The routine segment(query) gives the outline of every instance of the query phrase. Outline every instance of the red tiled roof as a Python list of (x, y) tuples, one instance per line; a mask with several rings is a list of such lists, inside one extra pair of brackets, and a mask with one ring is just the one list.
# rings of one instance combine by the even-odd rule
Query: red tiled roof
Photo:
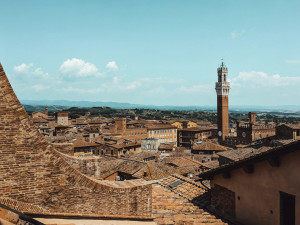
[(154, 125), (149, 125), (145, 126), (147, 127), (147, 130), (153, 130), (168, 129), (178, 129), (176, 128), (178, 127), (167, 124), (152, 124)]
[(292, 129), (300, 129), (300, 123), (296, 123), (298, 124), (282, 124), (279, 126), (286, 126)]
[(187, 128), (179, 129), (179, 131), (185, 131), (198, 132), (210, 130), (216, 129), (216, 127), (189, 127), (191, 128)]
[(100, 144), (92, 143), (87, 142), (83, 140), (77, 140), (73, 142), (74, 146), (74, 148), (87, 147), (100, 146)]
[(37, 123), (48, 123), (48, 120), (45, 119), (41, 117), (36, 117), (31, 119), (34, 121), (32, 122)]
[[(260, 151), (258, 151), (255, 153), (250, 151), (250, 154), (244, 155), (243, 157), (239, 158), (233, 158), (236, 160), (229, 163), (221, 166), (204, 172), (199, 176), (201, 177), (211, 177), (217, 174), (221, 173), (225, 171), (229, 171), (243, 167), (245, 165), (252, 164), (258, 162), (263, 161), (271, 157), (277, 157), (281, 155), (287, 154), (291, 152), (300, 150), (300, 139), (299, 141), (295, 141), (283, 146), (274, 148), (265, 148)], [(219, 153), (219, 155), (227, 153), (228, 154), (226, 150), (225, 152)]]
[(171, 144), (161, 143), (158, 149), (161, 150), (165, 150), (165, 149), (169, 150), (173, 150), (173, 149), (175, 146), (175, 144), (169, 143)]
[(128, 143), (120, 143), (109, 145), (112, 147), (119, 149), (128, 147), (132, 147), (141, 146), (141, 142), (130, 142)]
[(197, 144), (193, 145), (193, 150), (206, 151), (204, 150), (219, 151), (226, 151), (227, 149), (227, 148), (221, 145), (210, 142), (206, 141), (208, 142), (202, 142), (201, 144)]
[(152, 184), (152, 200), (153, 214), (155, 221), (158, 225), (173, 224), (184, 224), (219, 225), (228, 225), (224, 222), (220, 219), (217, 219), (213, 214), (209, 213), (201, 208), (198, 207), (193, 204), (187, 199), (158, 184)]

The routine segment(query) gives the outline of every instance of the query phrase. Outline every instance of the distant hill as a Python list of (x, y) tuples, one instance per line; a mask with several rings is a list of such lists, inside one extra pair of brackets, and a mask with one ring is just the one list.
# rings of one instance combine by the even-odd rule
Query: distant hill
[[(45, 110), (45, 105), (29, 105), (23, 104), (24, 107), (27, 112), (34, 112), (39, 111), (44, 112)], [(61, 106), (49, 105), (48, 107), (48, 111), (51, 112), (55, 112), (64, 110), (70, 108), (67, 106)]]
[(21, 100), (22, 105), (33, 106), (62, 106), (66, 108), (67, 107), (108, 107), (118, 109), (133, 109), (137, 108), (142, 109), (149, 109), (170, 110), (201, 110), (199, 109), (206, 110), (213, 110), (216, 108), (213, 106), (160, 106), (151, 105), (135, 104), (128, 103), (108, 102), (102, 102), (82, 101), (78, 101), (58, 100)]
[[(185, 110), (183, 111), (197, 110), (216, 111), (216, 106), (171, 106), (173, 105), (166, 106), (162, 106), (137, 104), (125, 103), (111, 102), (107, 102), (79, 101), (57, 100), (21, 100), (21, 103), (26, 106), (26, 110), (31, 111), (38, 111), (34, 109), (37, 109), (43, 111), (45, 106), (47, 105), (50, 111), (56, 111), (61, 110), (72, 107), (108, 107), (118, 109), (147, 109), (168, 110)], [(294, 112), (300, 112), (300, 106), (295, 105), (279, 106), (246, 106), (230, 105), (229, 110), (233, 112), (246, 112), (250, 111), (263, 112), (285, 112), (289, 113)]]

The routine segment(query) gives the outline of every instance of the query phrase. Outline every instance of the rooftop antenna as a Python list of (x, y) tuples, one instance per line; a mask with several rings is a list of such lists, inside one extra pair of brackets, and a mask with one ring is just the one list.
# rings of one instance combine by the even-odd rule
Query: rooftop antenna
[(221, 58), (222, 63), (221, 61), (221, 67), (224, 67), (224, 60), (225, 59)]

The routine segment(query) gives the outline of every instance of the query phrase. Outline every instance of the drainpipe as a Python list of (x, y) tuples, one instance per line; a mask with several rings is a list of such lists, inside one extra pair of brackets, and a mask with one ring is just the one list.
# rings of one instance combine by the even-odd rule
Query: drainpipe
[(199, 182), (198, 181), (202, 184), (206, 191), (209, 191), (211, 189), (209, 188), (203, 183), (203, 179), (201, 178), (196, 180), (195, 181), (195, 182)]

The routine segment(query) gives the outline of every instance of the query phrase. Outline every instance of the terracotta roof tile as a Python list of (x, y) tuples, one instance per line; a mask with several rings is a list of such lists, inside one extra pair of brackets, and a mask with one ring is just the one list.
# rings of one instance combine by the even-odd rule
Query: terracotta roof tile
[(152, 193), (153, 201), (152, 205), (153, 211), (153, 215), (157, 224), (161, 225), (166, 224), (190, 224), (213, 225), (224, 225), (228, 224), (221, 221), (223, 220), (218, 219), (213, 215), (194, 205), (187, 199), (169, 190), (158, 184), (153, 184)]
[(221, 145), (206, 141), (205, 142), (201, 142), (203, 143), (193, 145), (193, 150), (206, 151), (204, 150), (219, 151), (226, 151), (227, 149), (227, 148)]
[(100, 144), (93, 143), (87, 142), (84, 140), (77, 140), (73, 142), (74, 146), (74, 148), (87, 147), (100, 146)]

